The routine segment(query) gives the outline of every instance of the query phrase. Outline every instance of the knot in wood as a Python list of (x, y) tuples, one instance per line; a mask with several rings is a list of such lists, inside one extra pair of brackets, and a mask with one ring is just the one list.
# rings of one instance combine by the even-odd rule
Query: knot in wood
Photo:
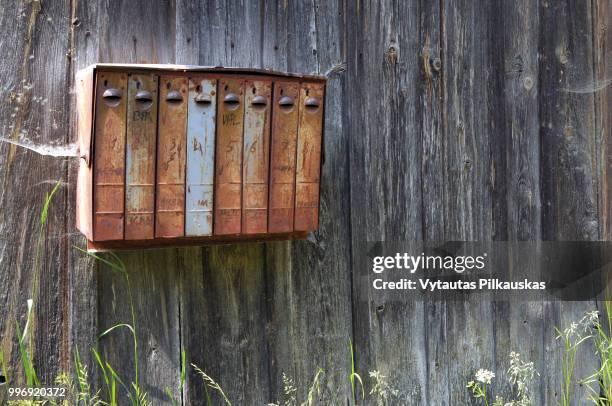
[(434, 70), (436, 71), (440, 71), (442, 67), (442, 62), (440, 58), (438, 57), (436, 57), (431, 59), (431, 64)]
[(397, 63), (398, 58), (398, 54), (397, 50), (394, 46), (390, 46), (387, 51), (386, 54), (386, 58), (388, 63), (394, 65)]

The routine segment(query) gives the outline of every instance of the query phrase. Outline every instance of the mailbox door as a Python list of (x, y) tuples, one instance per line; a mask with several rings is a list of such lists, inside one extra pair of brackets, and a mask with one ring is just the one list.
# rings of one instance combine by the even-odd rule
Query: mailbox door
[(126, 160), (126, 201), (125, 240), (152, 239), (154, 235), (155, 167), (157, 123), (158, 87), (158, 76), (150, 74), (130, 74), (128, 80), (128, 102)]
[(185, 168), (186, 144), (188, 81), (186, 77), (172, 76), (160, 76), (159, 105), (158, 142), (157, 152), (156, 217), (155, 236), (161, 238), (180, 237), (184, 235), (185, 183)]
[(205, 236), (212, 235), (213, 223), (213, 203), (215, 140), (217, 80), (212, 78), (192, 77), (189, 81), (187, 139), (186, 200), (186, 236)]
[(94, 241), (119, 240), (124, 238), (124, 202), (125, 166), (126, 106), (127, 74), (116, 72), (100, 72), (97, 77), (94, 145), (94, 188), (93, 192), (94, 228)]
[(299, 112), (299, 82), (276, 82), (274, 86), (272, 134), (271, 139), (269, 213), (268, 231), (272, 233), (293, 232), (294, 224), (295, 178), (297, 137)]
[(214, 235), (237, 234), (241, 233), (241, 199), (242, 177), (242, 159), (244, 112), (244, 79), (224, 77), (219, 80), (219, 91), (217, 123), (215, 186)]
[(297, 148), (296, 177), (296, 205), (294, 229), (298, 231), (312, 231), (317, 229), (318, 225), (319, 193), (321, 158), (321, 147), (323, 124), (323, 110), (324, 84), (303, 83), (300, 92), (300, 113)]
[(245, 104), (243, 160), (242, 234), (267, 233), (269, 156), (270, 123), (271, 109), (271, 89), (272, 85), (270, 81), (259, 81), (247, 80), (245, 87)]

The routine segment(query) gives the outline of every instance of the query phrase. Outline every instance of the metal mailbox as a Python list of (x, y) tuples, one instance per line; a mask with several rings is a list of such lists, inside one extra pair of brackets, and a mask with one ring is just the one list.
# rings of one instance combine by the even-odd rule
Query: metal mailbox
[(96, 64), (77, 72), (77, 126), (80, 157), (77, 190), (77, 228), (87, 237), (89, 250), (125, 249), (262, 240), (303, 238), (318, 227), (324, 108), (326, 78), (322, 76), (300, 75), (253, 69), (164, 65)]

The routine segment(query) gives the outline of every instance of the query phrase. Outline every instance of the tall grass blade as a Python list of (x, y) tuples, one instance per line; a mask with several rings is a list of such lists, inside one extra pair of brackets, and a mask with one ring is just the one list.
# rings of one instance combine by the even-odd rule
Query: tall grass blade
[(30, 355), (29, 348), (30, 339), (28, 329), (33, 305), (33, 301), (29, 298), (28, 302), (28, 310), (24, 329), (22, 333), (19, 323), (16, 320), (16, 332), (18, 340), (18, 344), (22, 365), (26, 379), (27, 387), (41, 386), (36, 374), (32, 359)]
[(221, 396), (224, 401), (228, 406), (232, 405), (224, 392), (220, 386), (215, 380), (194, 364), (190, 364), (201, 377), (206, 385), (210, 388), (218, 392)]
[(118, 263), (108, 260), (105, 258), (101, 256), (94, 253), (88, 251), (82, 248), (77, 246), (72, 247), (83, 253), (103, 263), (108, 266), (112, 269), (121, 272), (125, 272), (125, 269), (124, 264), (122, 267), (122, 263)]
[(45, 199), (41, 213), (40, 218), (40, 226), (44, 226), (47, 220), (49, 208), (55, 194), (61, 185), (61, 180), (58, 180), (53, 188), (50, 193), (47, 193)]
[(360, 385), (361, 389), (361, 400), (365, 399), (365, 390), (362, 379), (358, 373), (357, 373), (355, 368), (354, 349), (351, 338), (349, 340), (349, 348), (351, 360), (351, 373), (349, 377), (351, 384), (353, 398), (353, 402), (357, 401), (355, 392), (356, 386), (355, 382), (357, 381)]
[[(92, 348), (92, 352), (97, 363), (102, 373), (102, 375), (109, 397), (111, 397), (111, 391), (110, 382), (106, 368), (105, 368), (103, 363), (99, 354), (95, 348)], [(78, 352), (78, 347), (77, 350)]]
[(316, 404), (316, 398), (320, 392), (320, 378), (324, 371), (323, 369), (319, 368), (316, 373), (312, 383), (309, 389), (306, 402), (301, 404), (304, 406), (312, 406)]
[(181, 365), (180, 384), (180, 388), (181, 392), (183, 391), (185, 382), (186, 380), (186, 354), (185, 350), (181, 350)]
[(124, 323), (120, 323), (109, 328), (99, 335), (99, 338), (103, 338), (105, 336), (109, 334), (116, 329), (121, 328), (125, 328), (129, 329), (133, 337), (135, 337), (135, 331), (131, 325)]

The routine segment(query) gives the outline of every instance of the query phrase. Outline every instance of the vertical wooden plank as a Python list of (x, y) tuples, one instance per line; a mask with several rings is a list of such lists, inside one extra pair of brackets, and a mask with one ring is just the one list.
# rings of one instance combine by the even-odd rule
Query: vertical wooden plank
[[(348, 132), (344, 125), (345, 79), (341, 74), (331, 77), (326, 92), (325, 139), (326, 163), (323, 169), (321, 189), (321, 213), (319, 230), (306, 241), (267, 244), (266, 272), (268, 307), (269, 368), (271, 400), (278, 400), (283, 391), (282, 373), (293, 377), (303, 399), (318, 367), (327, 370), (323, 389), (327, 393), (317, 400), (322, 404), (345, 403), (350, 397), (350, 386), (345, 378), (352, 364), (347, 346), (352, 333), (350, 263), (350, 236)], [(323, 73), (346, 58), (342, 34), (344, 11), (340, 2), (279, 2), (266, 2), (262, 17), (262, 58), (264, 66), (276, 69)]]
[[(421, 139), (421, 148), (422, 198), (423, 202), (422, 215), (423, 239), (427, 241), (444, 241), (444, 178), (445, 158), (444, 154), (443, 73), (442, 30), (443, 26), (442, 9), (444, 2), (422, 1), (420, 5), (421, 81), (421, 112), (422, 116)], [(449, 371), (450, 361), (448, 357), (448, 341), (452, 336), (446, 326), (446, 322), (448, 303), (427, 297), (424, 304), (425, 343), (427, 356), (427, 400), (428, 404), (449, 405), (450, 400)]]
[(244, 115), (244, 80), (225, 77), (219, 80), (219, 89), (216, 144), (214, 231), (215, 235), (234, 234), (239, 234), (241, 230), (242, 178), (242, 166)]
[(157, 158), (155, 225), (155, 237), (179, 237), (184, 235), (185, 229), (185, 174), (187, 111), (188, 82), (186, 77), (160, 76), (160, 97), (158, 131)]
[[(365, 260), (361, 248), (364, 241), (417, 241), (423, 239), (420, 149), (421, 120), (417, 103), (420, 99), (420, 59), (413, 56), (419, 53), (420, 11), (416, 2), (386, 2), (351, 5), (346, 16), (348, 66), (347, 70), (346, 89), (348, 134), (362, 134), (358, 137), (350, 136), (351, 224), (353, 263)], [(376, 370), (389, 377), (393, 386), (399, 390), (389, 403), (422, 405), (433, 404), (428, 399), (428, 364), (426, 345), (425, 307), (423, 303), (410, 300), (398, 300), (390, 295), (364, 287), (364, 280), (370, 280), (371, 275), (353, 274), (353, 290), (354, 339), (358, 369), (362, 372)], [(366, 32), (359, 27), (368, 27)]]
[[(283, 393), (283, 373), (295, 380), (299, 397), (304, 400), (317, 369), (322, 368), (326, 371), (322, 386), (322, 394), (316, 401), (321, 404), (347, 404), (352, 394), (347, 377), (351, 369), (349, 346), (352, 334), (351, 289), (349, 154), (349, 133), (345, 125), (345, 115), (348, 110), (344, 104), (348, 99), (346, 92), (350, 82), (342, 74), (332, 75), (327, 85), (325, 112), (325, 142), (326, 162), (323, 168), (321, 190), (321, 209), (319, 229), (305, 241), (282, 242), (266, 244), (266, 292), (268, 311), (267, 341), (269, 346), (270, 401), (280, 400)], [(275, 69), (322, 74), (346, 59), (342, 30), (345, 13), (342, 2), (277, 2), (266, 2), (262, 18), (263, 45), (262, 57), (264, 66)], [(355, 345), (358, 359), (363, 350)]]
[[(535, 134), (539, 132), (538, 103), (538, 52), (533, 45), (538, 39), (539, 16), (538, 5), (530, 1), (493, 9), (488, 28), (492, 71), (488, 112), (490, 119), (489, 133), (491, 137), (491, 159), (493, 214), (493, 240), (536, 241), (540, 239), (540, 222), (541, 214), (539, 166), (539, 141)], [(520, 303), (494, 301), (494, 329), (496, 378), (492, 390), (508, 399), (511, 394), (506, 384), (510, 351), (519, 352), (523, 358), (542, 366), (544, 346), (552, 337), (549, 331), (544, 331), (541, 321), (545, 304), (536, 302)], [(535, 377), (533, 400), (535, 404), (546, 404), (541, 389), (542, 374)], [(525, 267), (526, 260), (512, 251), (507, 252), (510, 271), (519, 266)], [(533, 269), (537, 269), (535, 259), (528, 259)], [(548, 375), (556, 372), (547, 370)]]
[[(597, 240), (601, 238), (598, 206), (599, 196), (602, 192), (601, 171), (596, 165), (598, 137), (595, 122), (595, 102), (592, 92), (581, 93), (574, 90), (593, 84), (593, 46), (596, 29), (593, 23), (592, 2), (559, 1), (540, 5), (540, 25), (538, 49), (540, 60), (539, 71), (540, 169), (542, 210), (541, 231), (543, 240)], [(595, 309), (595, 302), (558, 302), (545, 305), (543, 315), (545, 332), (552, 332), (555, 326), (564, 328), (582, 317), (585, 311)], [(599, 367), (591, 345), (584, 345), (577, 350), (575, 376), (588, 376)], [(543, 378), (544, 403), (557, 403), (560, 397), (561, 374), (550, 374)], [(545, 337), (544, 364), (554, 371), (561, 371), (561, 350), (550, 337)], [(573, 404), (580, 404), (587, 392), (584, 386), (575, 385)]]
[[(189, 309), (187, 315), (199, 310), (202, 314), (202, 322), (207, 331), (215, 332), (214, 336), (198, 336), (201, 348), (192, 347), (192, 350), (202, 353), (203, 359), (193, 361), (219, 382), (234, 404), (255, 405), (266, 404), (270, 401), (267, 364), (268, 352), (265, 342), (266, 324), (261, 322), (265, 312), (265, 296), (260, 293), (264, 290), (265, 280), (260, 272), (264, 265), (261, 244), (228, 245), (220, 249), (216, 247), (203, 249), (203, 258), (206, 268), (203, 279), (204, 294), (200, 293), (202, 307)], [(218, 393), (213, 393), (209, 389), (214, 405), (222, 401)], [(193, 399), (193, 393), (186, 399)]]
[[(131, 383), (136, 381), (138, 372), (138, 383), (142, 391), (147, 392), (147, 399), (154, 404), (169, 404), (169, 399), (165, 392), (166, 386), (180, 399), (178, 388), (180, 370), (179, 351), (180, 346), (178, 300), (176, 275), (170, 271), (178, 268), (177, 256), (174, 249), (163, 249), (152, 253), (145, 251), (123, 252), (120, 256), (127, 269), (127, 278), (120, 273), (108, 268), (102, 268), (98, 286), (99, 292), (99, 320), (101, 328), (106, 329), (120, 323), (125, 323), (134, 326), (138, 341), (138, 349), (134, 348), (132, 333), (126, 328), (116, 330), (102, 338), (100, 342), (101, 355), (113, 368), (128, 387), (133, 391)], [(129, 404), (126, 391), (117, 388), (118, 404)], [(106, 391), (104, 381), (97, 383), (96, 388)], [(135, 325), (132, 319), (132, 305), (135, 316)]]
[[(539, 18), (538, 3), (525, 1), (519, 4), (504, 4), (501, 8), (493, 9), (488, 26), (492, 70), (488, 112), (490, 119), (489, 133), (491, 137), (491, 160), (494, 240), (535, 241), (540, 240), (541, 218), (539, 159), (539, 139), (535, 136), (539, 131), (538, 104), (538, 50), (532, 45), (538, 41)], [(510, 351), (519, 352), (524, 359), (531, 360), (537, 365), (542, 365), (544, 345), (552, 339), (551, 331), (544, 331), (542, 321), (544, 304), (536, 302), (523, 303), (503, 302), (495, 301), (494, 306), (494, 328), (496, 377), (493, 390), (508, 399), (511, 393), (506, 385)], [(546, 404), (542, 391), (543, 375), (551, 375), (557, 371), (548, 371), (535, 377), (533, 399), (534, 404)], [(533, 268), (537, 269), (535, 259), (522, 258), (513, 251), (509, 251), (507, 260), (511, 271), (518, 266), (524, 266), (528, 260)]]
[(295, 175), (297, 140), (297, 134), (300, 106), (298, 102), (299, 96), (299, 82), (286, 82), (276, 81), (274, 87), (272, 122), (269, 211), (268, 228), (270, 233), (289, 232), (294, 231), (295, 182)]
[(270, 120), (272, 108), (272, 82), (247, 80), (245, 87), (245, 109), (243, 159), (243, 166), (242, 233), (247, 234), (266, 233), (268, 218), (268, 190), (269, 168), (270, 132)]
[(313, 231), (318, 228), (321, 157), (321, 146), (323, 126), (323, 115), (324, 85), (318, 84), (302, 83), (299, 100), (300, 108), (299, 127), (297, 145), (295, 213), (294, 230)]
[[(46, 383), (52, 383), (57, 373), (68, 368), (70, 358), (68, 344), (68, 315), (63, 311), (68, 305), (68, 276), (65, 271), (69, 244), (64, 235), (73, 223), (67, 223), (65, 216), (68, 205), (67, 175), (71, 160), (39, 155), (8, 142), (28, 142), (51, 152), (56, 144), (63, 145), (69, 142), (67, 128), (71, 113), (66, 107), (70, 102), (69, 81), (70, 61), (64, 56), (69, 49), (70, 29), (64, 22), (69, 20), (70, 8), (67, 2), (46, 3), (44, 11), (39, 3), (8, 2), (4, 3), (0, 14), (0, 33), (5, 51), (0, 66), (1, 89), (0, 126), (2, 130), (0, 146), (0, 310), (0, 349), (4, 354), (13, 387), (24, 384), (15, 332), (16, 322), (24, 326), (28, 298), (34, 301), (33, 314), (30, 321), (34, 360), (39, 378)], [(39, 218), (46, 195), (59, 179), (62, 183), (50, 207), (38, 265), (36, 260), (37, 244), (40, 232)], [(6, 404), (5, 389), (0, 391), (0, 404)]]
[[(237, 244), (201, 249), (192, 248), (179, 251), (181, 271), (181, 329), (182, 345), (187, 353), (187, 359), (202, 368), (219, 382), (233, 404), (255, 405), (268, 403), (270, 399), (266, 331), (265, 285), (265, 246), (261, 244)], [(176, 41), (178, 62), (191, 64), (255, 67), (260, 66), (261, 41), (260, 30), (261, 2), (191, 1), (177, 0)], [(183, 398), (184, 404), (200, 404), (205, 398), (205, 385), (192, 368), (187, 368), (188, 372)], [(222, 402), (218, 394), (212, 394), (213, 405)], [(215, 331), (215, 334), (201, 334), (205, 331)]]
[(598, 160), (601, 176), (600, 188), (602, 192), (600, 196), (600, 218), (601, 238), (607, 241), (612, 240), (612, 189), (611, 185), (612, 181), (612, 128), (609, 110), (612, 105), (612, 93), (610, 84), (612, 67), (612, 62), (609, 56), (612, 51), (612, 31), (609, 27), (609, 23), (612, 19), (612, 6), (608, 0), (598, 0), (593, 3), (594, 22), (593, 27), (594, 47), (593, 51), (595, 71), (594, 70), (595, 92), (596, 129), (599, 139), (600, 147)]
[[(172, 391), (174, 397), (180, 399), (179, 387), (180, 365), (179, 280), (177, 249), (164, 249), (118, 254), (126, 262), (137, 318), (138, 336), (139, 382), (152, 404), (165, 404), (170, 400), (163, 391), (166, 386)], [(103, 1), (99, 4), (86, 3), (83, 8), (95, 8), (97, 25), (93, 28), (90, 24), (83, 23), (82, 41), (97, 49), (94, 62), (166, 63), (174, 61), (175, 37), (175, 11), (173, 2), (160, 2), (153, 8), (150, 2), (142, 0), (122, 1)], [(98, 328), (93, 329), (92, 333), (97, 334), (120, 322), (131, 322), (129, 298), (125, 280), (106, 266), (98, 265), (97, 278), (97, 304), (91, 308), (97, 309)], [(100, 352), (127, 383), (134, 379), (134, 356), (131, 337), (126, 330), (118, 330), (98, 342)], [(129, 403), (124, 391), (119, 390), (119, 404)], [(101, 379), (97, 384), (98, 389), (105, 386)], [(82, 348), (81, 353), (88, 353), (90, 348)], [(91, 363), (90, 371), (96, 370)]]
[(188, 119), (187, 130), (186, 206), (186, 236), (212, 235), (213, 221), (213, 209), (215, 142), (215, 136), (217, 79), (195, 77), (189, 79)]
[[(443, 44), (444, 140), (446, 165), (444, 175), (444, 240), (491, 241), (493, 236), (492, 207), (492, 188), (489, 180), (491, 163), (490, 155), (491, 143), (487, 110), (482, 108), (490, 103), (485, 73), (486, 67), (491, 66), (490, 53), (492, 44), (486, 41), (489, 36), (487, 24), (492, 7), (461, 0), (444, 2), (443, 14)], [(495, 368), (494, 360), (493, 319), (491, 295), (482, 293), (447, 307), (446, 329), (453, 334), (452, 342), (447, 342), (449, 364), (449, 404), (469, 404), (473, 401), (470, 392), (462, 389), (479, 368)]]
[(98, 72), (96, 80), (96, 104), (94, 145), (94, 157), (93, 161), (94, 169), (93, 205), (94, 213), (93, 235), (95, 241), (120, 240), (124, 238), (125, 149), (126, 129), (127, 94), (127, 74), (112, 72)]
[(126, 197), (125, 240), (136, 239), (152, 239), (154, 235), (155, 172), (157, 132), (158, 79), (157, 75), (130, 74), (128, 81), (128, 105), (126, 155)]
[[(86, 243), (82, 235), (75, 232), (68, 235), (67, 242), (69, 247), (67, 251), (68, 260), (67, 273), (69, 280), (69, 290), (66, 307), (69, 321), (69, 339), (67, 344), (70, 348), (67, 355), (70, 366), (67, 370), (74, 373), (73, 357), (74, 351), (78, 350), (82, 361), (88, 368), (90, 383), (94, 385), (98, 384), (98, 370), (93, 368), (94, 360), (90, 349), (97, 345), (97, 338), (100, 331), (98, 327), (98, 307), (97, 286), (98, 274), (95, 261), (73, 247), (84, 247)], [(71, 27), (71, 77), (75, 77), (76, 72), (98, 61), (99, 41), (98, 4), (90, 4), (82, 2), (73, 2), (69, 21), (76, 21)], [(70, 185), (67, 196), (66, 224), (74, 224), (74, 215), (77, 199), (74, 186), (77, 182), (77, 173), (75, 163), (67, 168), (67, 178)], [(70, 116), (69, 129), (69, 139), (72, 143), (77, 139), (75, 131), (76, 117), (74, 113)], [(93, 209), (90, 205), (90, 215), (93, 216)]]
[[(206, 398), (207, 389), (201, 378), (189, 364), (194, 363), (209, 373), (214, 374), (209, 365), (208, 359), (204, 362), (207, 344), (209, 335), (201, 333), (205, 331), (210, 331), (205, 323), (207, 319), (204, 302), (208, 287), (204, 283), (205, 266), (202, 253), (203, 249), (199, 247), (178, 249), (179, 285), (178, 289), (179, 297), (179, 322), (180, 350), (185, 351), (188, 364), (184, 366), (187, 373), (180, 398), (182, 405), (196, 404)], [(176, 20), (175, 24), (176, 34), (175, 42), (176, 54), (175, 63), (198, 65), (199, 61), (201, 20), (203, 16), (200, 0), (177, 0), (176, 5)], [(214, 363), (216, 358), (211, 356), (210, 363)], [(207, 37), (202, 38), (206, 42)], [(214, 105), (216, 111), (216, 99)], [(214, 375), (217, 380), (220, 377)]]

